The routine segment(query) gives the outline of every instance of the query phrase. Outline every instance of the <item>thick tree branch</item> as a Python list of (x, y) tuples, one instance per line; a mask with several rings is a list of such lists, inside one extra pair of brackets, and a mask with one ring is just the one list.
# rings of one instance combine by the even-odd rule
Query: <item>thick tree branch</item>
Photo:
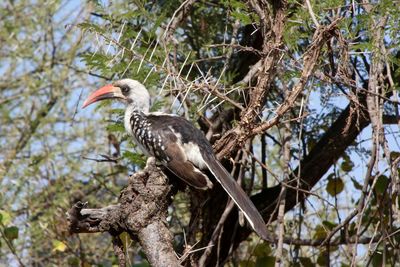
[(68, 214), (70, 233), (77, 233), (108, 232), (114, 237), (114, 249), (120, 261), (120, 266), (124, 266), (125, 258), (121, 256), (121, 247), (115, 237), (122, 232), (126, 232), (132, 237), (138, 239), (149, 261), (152, 266), (180, 266), (179, 262), (174, 252), (172, 244), (172, 238), (168, 228), (166, 220), (168, 207), (171, 201), (171, 186), (168, 182), (167, 178), (160, 169), (156, 167), (152, 159), (143, 171), (137, 172), (130, 178), (128, 186), (122, 190), (119, 202), (119, 204), (99, 209), (85, 209), (86, 204), (82, 203), (77, 203), (69, 210)]
[(155, 220), (145, 227), (140, 229), (138, 233), (138, 237), (141, 245), (146, 255), (151, 266), (181, 266), (175, 254), (171, 243), (172, 239), (172, 236), (167, 226), (165, 221)]

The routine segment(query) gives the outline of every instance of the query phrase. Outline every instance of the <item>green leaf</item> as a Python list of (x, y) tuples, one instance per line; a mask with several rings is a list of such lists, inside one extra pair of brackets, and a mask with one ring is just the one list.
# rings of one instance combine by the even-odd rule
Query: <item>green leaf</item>
[(344, 160), (346, 161), (343, 161), (341, 165), (341, 169), (345, 172), (348, 172), (352, 170), (354, 166), (354, 163), (353, 162), (349, 160)]
[(83, 23), (79, 23), (77, 26), (82, 29), (85, 30), (95, 31), (96, 32), (101, 33), (105, 32), (105, 29), (100, 27), (97, 25), (92, 23), (84, 22)]
[(275, 257), (269, 256), (264, 256), (266, 257), (261, 257), (257, 258), (256, 262), (255, 267), (265, 267), (274, 266), (275, 264)]
[(327, 266), (327, 254), (325, 250), (323, 253), (322, 251), (321, 255), (320, 253), (317, 259), (317, 263), (321, 266)]
[(375, 186), (375, 191), (376, 189), (377, 193), (383, 194), (386, 191), (389, 181), (388, 177), (384, 176), (386, 175), (380, 175), (377, 179)]
[(355, 51), (359, 49), (359, 50), (364, 51), (369, 51), (373, 50), (373, 47), (371, 42), (362, 42), (352, 45), (352, 50)]
[(2, 224), (7, 225), (11, 223), (12, 217), (11, 219), (11, 214), (3, 210), (0, 210), (0, 215), (1, 217), (0, 222), (2, 222)]
[(52, 242), (53, 246), (53, 252), (56, 251), (64, 252), (67, 248), (66, 244), (61, 241), (57, 240), (53, 240)]
[(130, 238), (128, 233), (126, 232), (124, 232), (120, 234), (119, 237), (121, 240), (123, 244), (125, 252), (127, 249), (131, 239)]
[(252, 22), (250, 16), (249, 16), (241, 10), (236, 10), (231, 13), (232, 17), (234, 17), (234, 18), (239, 20), (240, 21), (244, 24), (250, 24)]
[(262, 243), (257, 245), (254, 250), (254, 255), (257, 257), (269, 256), (271, 254), (271, 250), (270, 245), (264, 242)]
[(381, 251), (377, 251), (373, 254), (372, 259), (372, 266), (375, 267), (382, 266), (386, 266), (384, 265), (383, 264), (383, 258), (382, 253)]
[(358, 190), (362, 190), (362, 188), (363, 188), (361, 184), (357, 182), (354, 178), (351, 178), (352, 182), (353, 182), (353, 186)]
[(13, 240), (18, 238), (19, 232), (19, 231), (18, 227), (14, 226), (10, 226), (12, 227), (6, 227), (4, 230), (5, 237), (9, 240)]
[(299, 260), (301, 264), (301, 266), (307, 267), (311, 267), (315, 266), (312, 262), (310, 258), (306, 257), (299, 257)]
[(329, 221), (324, 220), (322, 223), (327, 229), (331, 230), (337, 226), (338, 225), (334, 223)]
[(246, 260), (241, 260), (239, 263), (239, 267), (253, 267), (255, 266), (255, 262), (254, 261)]
[(99, 53), (94, 54), (90, 53), (86, 53), (81, 55), (82, 60), (86, 63), (87, 67), (88, 67), (94, 70), (98, 70), (104, 72), (106, 72), (110, 70), (108, 63), (112, 58), (107, 55)]
[(162, 101), (159, 100), (155, 101), (152, 105), (150, 109), (151, 112), (152, 110), (152, 112), (160, 110), (164, 105), (165, 107), (165, 101)]
[(322, 239), (326, 237), (327, 235), (327, 233), (325, 229), (322, 225), (317, 225), (315, 228), (314, 238), (317, 239)]
[(44, 158), (45, 160), (45, 155), (42, 155), (38, 154), (40, 155), (35, 155), (30, 158), (32, 159), (30, 164), (27, 166), (31, 167), (35, 165), (38, 165)]
[(69, 257), (67, 260), (67, 262), (69, 265), (70, 266), (79, 266), (80, 261), (78, 257)]
[(131, 152), (126, 150), (122, 153), (122, 157), (127, 159), (133, 163), (140, 166), (144, 166), (145, 164), (145, 159), (143, 155), (141, 154)]
[(119, 108), (113, 108), (109, 110), (109, 113), (116, 114), (118, 114), (122, 116), (124, 115), (125, 109)]
[(106, 126), (106, 130), (109, 132), (125, 132), (125, 128), (123, 124), (121, 123), (113, 123), (115, 124), (110, 124)]
[(390, 154), (390, 158), (392, 162), (393, 161), (397, 159), (399, 156), (400, 158), (400, 152), (394, 151), (393, 150)]
[(335, 196), (342, 192), (344, 188), (344, 184), (341, 178), (328, 178), (329, 181), (328, 182), (326, 189), (328, 193), (332, 196)]

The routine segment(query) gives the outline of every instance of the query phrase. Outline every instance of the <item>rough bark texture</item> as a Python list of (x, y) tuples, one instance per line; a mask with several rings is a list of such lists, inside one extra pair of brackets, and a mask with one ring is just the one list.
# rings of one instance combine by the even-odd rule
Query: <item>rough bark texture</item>
[[(278, 124), (295, 105), (319, 62), (324, 45), (333, 38), (340, 39), (340, 33), (336, 27), (340, 19), (333, 20), (329, 25), (317, 27), (314, 36), (302, 58), (302, 70), (298, 80), (275, 111), (275, 115), (270, 121), (260, 122), (258, 116), (265, 107), (266, 97), (272, 90), (282, 50), (283, 32), (286, 20), (286, 1), (272, 1), (273, 21), (267, 23), (265, 3), (261, 1), (250, 1), (251, 6), (261, 19), (259, 32), (252, 37), (257, 40), (250, 45), (261, 53), (246, 58), (251, 62), (239, 64), (238, 71), (240, 75), (234, 79), (239, 83), (251, 70), (250, 64), (258, 67), (256, 86), (250, 88), (247, 96), (248, 106), (242, 109), (237, 107), (219, 115), (209, 127), (206, 123), (200, 122), (202, 129), (206, 131), (211, 140), (214, 134), (225, 133), (216, 142), (214, 147), (217, 154), (227, 168), (235, 173), (235, 167), (226, 158), (231, 157), (240, 159), (244, 147), (253, 137), (265, 133), (267, 129)], [(114, 235), (126, 230), (131, 236), (139, 240), (152, 266), (179, 266), (179, 262), (175, 256), (171, 242), (171, 236), (166, 224), (167, 207), (170, 203), (171, 191), (165, 177), (158, 169), (151, 166), (133, 176), (127, 188), (123, 190), (119, 204), (101, 209), (84, 209), (81, 203), (70, 210), (71, 232), (102, 232), (107, 231)], [(371, 123), (368, 114), (365, 94), (358, 93), (314, 146), (289, 176), (290, 178), (271, 188), (266, 188), (251, 198), (266, 220), (274, 221), (277, 217), (276, 208), (283, 185), (287, 187), (285, 199), (285, 211), (289, 211), (308, 197), (310, 191), (332, 166), (354, 142), (363, 129)], [(197, 247), (206, 247), (221, 216), (226, 207), (227, 196), (217, 183), (213, 189), (206, 192), (191, 190), (191, 219), (187, 235), (189, 244), (197, 244), (199, 232), (202, 237)], [(238, 213), (234, 207), (226, 216), (218, 238), (218, 243), (213, 246), (202, 256), (202, 251), (190, 255), (188, 260), (182, 263), (186, 266), (197, 266), (201, 257), (201, 266), (222, 266), (232, 252), (253, 232), (248, 226), (239, 226)], [(238, 123), (229, 130), (224, 129), (234, 118)], [(177, 22), (170, 22), (172, 30), (183, 17), (176, 16)], [(366, 82), (363, 87), (366, 92), (370, 85)], [(181, 5), (181, 12), (186, 13), (185, 5)], [(195, 1), (187, 1), (188, 9)], [(321, 244), (324, 240), (316, 240), (315, 244)], [(118, 256), (118, 245), (115, 249)], [(348, 243), (354, 242), (348, 238)]]
[[(119, 202), (119, 204), (99, 209), (84, 209), (87, 203), (76, 203), (68, 212), (68, 217), (70, 225), (70, 233), (77, 233), (108, 232), (112, 235), (117, 236), (123, 232), (127, 232), (134, 240), (136, 239), (140, 242), (149, 261), (152, 266), (180, 266), (179, 262), (174, 252), (171, 233), (169, 231), (166, 219), (168, 207), (171, 202), (171, 187), (167, 178), (160, 169), (156, 167), (153, 161), (148, 161), (146, 168), (142, 171), (136, 173), (130, 177), (128, 186), (122, 190)], [(114, 239), (114, 250), (118, 256), (121, 266), (125, 265), (125, 260), (121, 254), (121, 247), (118, 241)]]
[(152, 223), (143, 228), (139, 229), (138, 238), (143, 249), (149, 261), (152, 266), (180, 266), (180, 265), (174, 253), (173, 247), (171, 245), (171, 234), (166, 226), (164, 222), (158, 221), (152, 221)]

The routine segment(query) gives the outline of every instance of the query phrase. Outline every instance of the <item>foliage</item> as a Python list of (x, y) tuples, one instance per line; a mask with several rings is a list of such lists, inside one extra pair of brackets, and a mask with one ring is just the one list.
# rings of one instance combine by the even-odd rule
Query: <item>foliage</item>
[[(263, 6), (267, 19), (263, 20), (250, 3), (234, 0), (212, 1), (195, 1), (181, 21), (177, 19), (183, 1), (88, 1), (82, 5), (69, 1), (8, 1), (0, 3), (0, 40), (7, 45), (0, 46), (0, 146), (0, 265), (18, 264), (28, 266), (109, 266), (118, 264), (108, 234), (70, 235), (65, 212), (78, 200), (88, 201), (91, 207), (101, 207), (116, 202), (129, 174), (144, 166), (145, 158), (125, 133), (122, 122), (123, 109), (106, 102), (82, 111), (80, 106), (85, 96), (99, 85), (124, 77), (133, 78), (144, 82), (153, 96), (152, 110), (171, 112), (184, 116), (207, 132), (210, 123), (220, 123), (210, 138), (215, 145), (231, 127), (241, 126), (243, 114), (237, 105), (245, 109), (252, 98), (251, 92), (260, 84), (259, 73), (245, 81), (252, 66), (275, 51), (262, 51), (273, 40), (274, 7), (271, 3)], [(281, 115), (279, 124), (250, 138), (236, 155), (241, 156), (235, 175), (242, 173), (244, 187), (254, 195), (267, 187), (272, 188), (284, 180), (297, 179), (304, 162), (320, 144), (328, 147), (331, 141), (318, 143), (331, 129), (348, 105), (352, 105), (350, 112), (361, 113), (364, 107), (363, 97), (373, 77), (378, 82), (377, 91), (366, 95), (375, 97), (377, 123), (365, 128), (342, 154), (336, 155), (328, 170), (321, 174), (316, 185), (309, 189), (310, 196), (285, 214), (283, 235), (288, 238), (281, 247), (272, 246), (253, 235), (242, 241), (230, 256), (225, 258), (227, 266), (271, 266), (277, 262), (305, 266), (324, 265), (329, 261), (335, 265), (347, 265), (358, 262), (380, 267), (384, 259), (389, 265), (399, 261), (400, 197), (398, 128), (399, 34), (400, 11), (388, 0), (366, 3), (332, 0), (311, 2), (311, 8), (296, 1), (288, 1), (283, 32), (283, 46), (274, 48), (280, 53), (274, 64), (276, 71), (260, 109), (251, 115), (260, 123), (271, 120), (298, 83), (305, 67), (304, 55), (313, 43), (318, 26), (329, 26), (338, 16), (337, 29), (324, 44), (307, 83), (288, 111)], [(176, 194), (168, 220), (178, 253), (182, 252), (186, 241), (193, 245), (202, 240), (194, 249), (206, 247), (208, 241), (201, 238), (212, 234), (205, 231), (207, 226), (215, 226), (225, 207), (226, 199), (223, 194), (197, 214), (204, 217), (196, 226), (199, 233), (187, 233), (195, 208), (190, 190)], [(133, 266), (148, 266), (139, 245), (123, 234), (125, 248)], [(384, 70), (373, 76), (373, 67), (380, 64)], [(279, 223), (274, 222), (268, 226), (272, 233)], [(285, 154), (285, 144), (289, 144), (289, 159)], [(376, 33), (383, 22), (381, 37)], [(308, 164), (319, 165), (325, 163), (316, 161)]]

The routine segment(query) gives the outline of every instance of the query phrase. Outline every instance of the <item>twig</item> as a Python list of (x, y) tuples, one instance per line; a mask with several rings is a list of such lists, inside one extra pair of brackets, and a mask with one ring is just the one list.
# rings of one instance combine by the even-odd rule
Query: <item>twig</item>
[(196, 1), (197, 0), (185, 0), (172, 15), (171, 19), (166, 27), (165, 31), (163, 36), (165, 41), (169, 41), (168, 40), (171, 36), (177, 27), (180, 22), (182, 22), (185, 17), (193, 5)]
[(254, 128), (252, 134), (256, 135), (261, 133), (267, 129), (277, 124), (282, 116), (293, 106), (297, 97), (302, 91), (306, 84), (308, 79), (311, 75), (315, 66), (324, 42), (330, 37), (331, 33), (336, 27), (337, 23), (342, 19), (335, 19), (330, 25), (326, 27), (322, 27), (318, 28), (314, 35), (313, 41), (310, 47), (308, 48), (303, 57), (304, 65), (301, 76), (298, 83), (294, 87), (290, 94), (286, 97), (284, 101), (276, 110), (276, 116), (270, 120), (266, 122), (261, 124)]
[(306, 2), (307, 8), (313, 21), (316, 26), (316, 27), (320, 27), (320, 25), (316, 18), (315, 14), (314, 13), (311, 5), (310, 0), (306, 0)]
[(262, 53), (264, 52), (257, 49), (247, 46), (243, 46), (238, 44), (234, 44), (230, 43), (231, 44), (215, 44), (207, 45), (206, 47), (214, 48), (223, 47), (237, 48), (239, 52), (240, 51), (246, 51), (254, 53), (260, 56), (265, 55)]
[(119, 267), (125, 267), (126, 265), (126, 260), (124, 250), (124, 246), (119, 236), (117, 235), (115, 236), (113, 236), (112, 240), (114, 252), (118, 259), (119, 265)]
[[(283, 240), (285, 229), (284, 224), (284, 220), (286, 201), (286, 194), (287, 190), (284, 184), (281, 189), (279, 205), (277, 221), (278, 225), (278, 241), (276, 254), (275, 267), (279, 267), (282, 263), (283, 249)], [(289, 166), (291, 155), (290, 149), (291, 145), (290, 141), (291, 137), (290, 123), (286, 121), (285, 126), (284, 133), (282, 142), (283, 146), (282, 156), (283, 160), (283, 173), (286, 180), (290, 180), (290, 171)], [(288, 93), (287, 91), (284, 93)]]
[(101, 154), (99, 155), (104, 159), (99, 159), (91, 158), (83, 156), (82, 158), (88, 160), (94, 161), (99, 163), (104, 162), (112, 162), (116, 164), (117, 164), (120, 158), (113, 158), (107, 155)]

